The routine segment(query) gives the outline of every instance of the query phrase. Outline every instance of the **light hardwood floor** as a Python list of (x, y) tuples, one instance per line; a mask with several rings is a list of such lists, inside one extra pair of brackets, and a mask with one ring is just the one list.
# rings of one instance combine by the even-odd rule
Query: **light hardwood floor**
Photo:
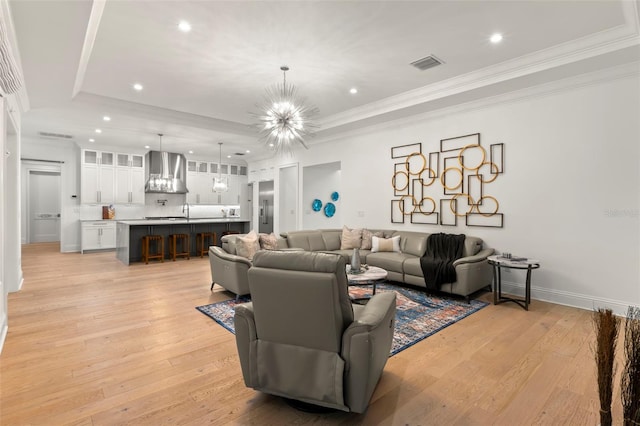
[[(312, 424), (455, 425), (595, 425), (599, 423), (594, 361), (592, 356), (593, 332), (591, 312), (533, 300), (529, 313), (512, 303), (487, 307), (389, 359), (367, 412), (361, 416), (347, 413), (310, 414), (294, 410), (278, 398), (258, 393), (243, 384), (233, 335), (194, 308), (232, 297), (217, 285), (211, 293), (208, 258), (126, 266), (117, 261), (113, 252), (60, 254), (58, 244), (24, 245), (22, 261), (25, 281), (21, 291), (9, 295), (9, 331), (0, 360), (0, 425), (152, 425), (257, 424), (261, 425)], [(620, 425), (621, 411), (618, 374), (614, 397), (613, 422)]]

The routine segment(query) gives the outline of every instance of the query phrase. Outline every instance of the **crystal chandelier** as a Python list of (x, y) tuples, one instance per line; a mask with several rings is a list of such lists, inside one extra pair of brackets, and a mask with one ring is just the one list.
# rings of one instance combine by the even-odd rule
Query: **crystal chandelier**
[(283, 83), (274, 85), (266, 90), (263, 104), (258, 106), (261, 113), (256, 115), (259, 123), (257, 124), (262, 141), (269, 147), (280, 153), (291, 153), (297, 142), (301, 145), (308, 150), (305, 140), (317, 127), (309, 120), (320, 111), (314, 106), (308, 106), (304, 104), (304, 100), (298, 97), (296, 87), (286, 81), (286, 72), (290, 69), (286, 66), (279, 67), (283, 72)]
[(158, 135), (160, 139), (159, 150), (162, 156), (161, 169), (161, 173), (154, 173), (150, 174), (149, 179), (149, 188), (153, 191), (163, 192), (175, 190), (175, 180), (173, 179), (173, 175), (169, 175), (168, 172), (169, 168), (168, 163), (168, 155), (162, 149), (162, 138), (163, 134), (159, 133)]
[(219, 193), (228, 191), (229, 187), (228, 186), (227, 176), (223, 177), (221, 173), (222, 163), (222, 155), (221, 151), (223, 142), (219, 142), (219, 156), (218, 173), (218, 177), (214, 177), (213, 182), (213, 191)]

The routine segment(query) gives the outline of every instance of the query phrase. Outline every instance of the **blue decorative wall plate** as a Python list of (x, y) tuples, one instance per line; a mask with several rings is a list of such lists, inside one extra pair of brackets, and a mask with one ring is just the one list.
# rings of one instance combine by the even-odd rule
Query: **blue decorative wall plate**
[(338, 201), (339, 197), (339, 193), (336, 191), (332, 193), (331, 196), (332, 201)]
[(313, 211), (320, 211), (322, 208), (322, 204), (321, 200), (317, 199), (314, 199), (312, 203), (312, 207)]
[(324, 208), (324, 213), (326, 217), (331, 217), (335, 214), (336, 208), (334, 204), (330, 202), (326, 204)]

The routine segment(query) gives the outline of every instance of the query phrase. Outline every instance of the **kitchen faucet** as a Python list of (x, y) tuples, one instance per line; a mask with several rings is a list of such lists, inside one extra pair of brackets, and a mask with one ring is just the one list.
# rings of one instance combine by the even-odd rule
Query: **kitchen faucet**
[(182, 212), (184, 214), (186, 214), (186, 218), (189, 219), (190, 217), (190, 207), (189, 203), (185, 203), (184, 205), (183, 203)]

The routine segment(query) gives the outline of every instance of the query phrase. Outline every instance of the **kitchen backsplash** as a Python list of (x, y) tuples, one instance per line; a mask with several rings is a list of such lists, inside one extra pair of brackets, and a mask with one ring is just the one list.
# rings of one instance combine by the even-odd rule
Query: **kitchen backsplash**
[[(145, 206), (140, 205), (114, 204), (115, 220), (136, 219), (147, 217), (176, 217), (187, 216), (187, 211), (190, 218), (238, 217), (240, 216), (240, 205), (189, 205), (188, 210), (185, 206), (185, 194), (156, 194), (150, 193), (145, 195)], [(80, 220), (98, 220), (102, 219), (102, 205), (81, 205)]]

